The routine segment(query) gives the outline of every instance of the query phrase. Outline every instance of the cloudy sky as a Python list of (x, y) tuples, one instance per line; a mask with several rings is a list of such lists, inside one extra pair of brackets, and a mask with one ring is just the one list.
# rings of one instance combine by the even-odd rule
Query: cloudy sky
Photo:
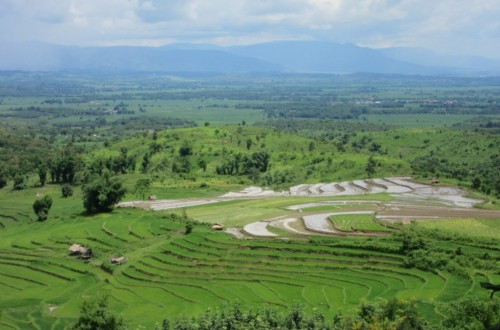
[(441, 53), (480, 55), (500, 59), (500, 0), (0, 0), (0, 42), (41, 41), (59, 44), (80, 45), (143, 45), (154, 46), (176, 42), (189, 43), (212, 43), (222, 45), (247, 44), (277, 40), (315, 40), (353, 43), (371, 47), (412, 46), (428, 48)]

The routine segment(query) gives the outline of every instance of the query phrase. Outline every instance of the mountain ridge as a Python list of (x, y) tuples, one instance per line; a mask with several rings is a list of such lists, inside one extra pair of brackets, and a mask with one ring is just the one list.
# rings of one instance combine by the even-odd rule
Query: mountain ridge
[(208, 44), (171, 44), (157, 47), (131, 46), (88, 47), (55, 45), (37, 42), (29, 43), (6, 43), (4, 51), (0, 53), (0, 70), (44, 71), (133, 72), (165, 72), (208, 73), (300, 73), (341, 74), (364, 73), (418, 75), (500, 75), (500, 61), (474, 56), (454, 56), (440, 55), (422, 48), (401, 47), (378, 49), (363, 47), (348, 43), (340, 43), (313, 41), (276, 41), (243, 46), (220, 46)]

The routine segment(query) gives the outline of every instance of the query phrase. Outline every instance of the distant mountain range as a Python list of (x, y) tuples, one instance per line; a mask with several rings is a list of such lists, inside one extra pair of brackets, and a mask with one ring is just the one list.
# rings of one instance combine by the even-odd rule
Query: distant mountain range
[(222, 47), (211, 45), (185, 44), (176, 44), (159, 47), (131, 47), (127, 46), (105, 47), (83, 47), (55, 45), (40, 43), (18, 43), (4, 44), (4, 48), (0, 54), (0, 70), (49, 71), (122, 73), (131, 72), (210, 73), (340, 73), (363, 73), (437, 75), (500, 75), (500, 61), (479, 57), (457, 56), (443, 56), (422, 48), (397, 48), (375, 49), (348, 44), (300, 41), (280, 41), (246, 46)]

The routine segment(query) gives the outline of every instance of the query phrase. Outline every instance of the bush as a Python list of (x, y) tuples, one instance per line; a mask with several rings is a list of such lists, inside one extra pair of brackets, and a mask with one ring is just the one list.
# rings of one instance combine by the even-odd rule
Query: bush
[(466, 329), (470, 330), (497, 329), (500, 327), (500, 302), (497, 298), (489, 301), (482, 301), (476, 297), (465, 297), (463, 299), (453, 302), (447, 307), (446, 312), (447, 315), (443, 322), (443, 326), (447, 329)]
[(13, 189), (14, 190), (23, 190), (27, 188), (27, 187), (24, 176), (20, 175), (18, 175), (14, 178)]
[(79, 317), (76, 323), (74, 324), (73, 329), (78, 330), (111, 330), (128, 329), (123, 319), (110, 311), (108, 306), (107, 297), (103, 297), (93, 301), (84, 301), (81, 308)]
[(194, 224), (191, 222), (187, 222), (185, 226), (185, 235), (187, 235), (191, 233), (194, 227)]
[(105, 171), (102, 175), (94, 175), (83, 187), (83, 202), (87, 213), (92, 214), (102, 212), (108, 212), (112, 210), (114, 205), (120, 201), (126, 193), (126, 190), (118, 179), (110, 176), (109, 172)]
[(73, 196), (73, 188), (68, 184), (64, 184), (63, 186), (62, 184), (61, 191), (62, 197), (66, 198), (69, 197)]
[(34, 211), (38, 218), (38, 221), (43, 221), (47, 220), (48, 216), (48, 213), (52, 205), (52, 198), (48, 196), (45, 196), (41, 198), (34, 201), (33, 207)]
[(0, 189), (4, 188), (7, 184), (7, 179), (4, 175), (0, 174)]
[(333, 322), (329, 321), (325, 315), (318, 312), (306, 313), (302, 306), (296, 306), (283, 313), (277, 311), (267, 307), (261, 309), (246, 311), (242, 310), (238, 304), (213, 310), (207, 310), (205, 314), (191, 319), (181, 317), (171, 322), (167, 319), (163, 320), (162, 329), (185, 330), (213, 330), (236, 329), (244, 330), (265, 329), (299, 330), (322, 329), (350, 330), (355, 329), (387, 329), (410, 330), (422, 330), (427, 328), (427, 323), (420, 318), (417, 312), (415, 303), (394, 299), (387, 301), (379, 301), (369, 304), (363, 304), (359, 311), (357, 316), (344, 316), (340, 313), (333, 318)]
[(115, 267), (112, 263), (108, 261), (104, 261), (101, 265), (100, 268), (106, 272), (110, 274), (113, 274)]

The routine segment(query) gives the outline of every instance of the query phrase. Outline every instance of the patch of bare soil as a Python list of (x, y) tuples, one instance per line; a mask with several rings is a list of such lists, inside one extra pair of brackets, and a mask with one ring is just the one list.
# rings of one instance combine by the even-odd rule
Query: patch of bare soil
[(269, 224), (268, 222), (258, 221), (260, 222), (255, 222), (244, 226), (243, 230), (247, 233), (253, 236), (266, 237), (276, 237), (279, 236), (271, 232), (266, 228)]

